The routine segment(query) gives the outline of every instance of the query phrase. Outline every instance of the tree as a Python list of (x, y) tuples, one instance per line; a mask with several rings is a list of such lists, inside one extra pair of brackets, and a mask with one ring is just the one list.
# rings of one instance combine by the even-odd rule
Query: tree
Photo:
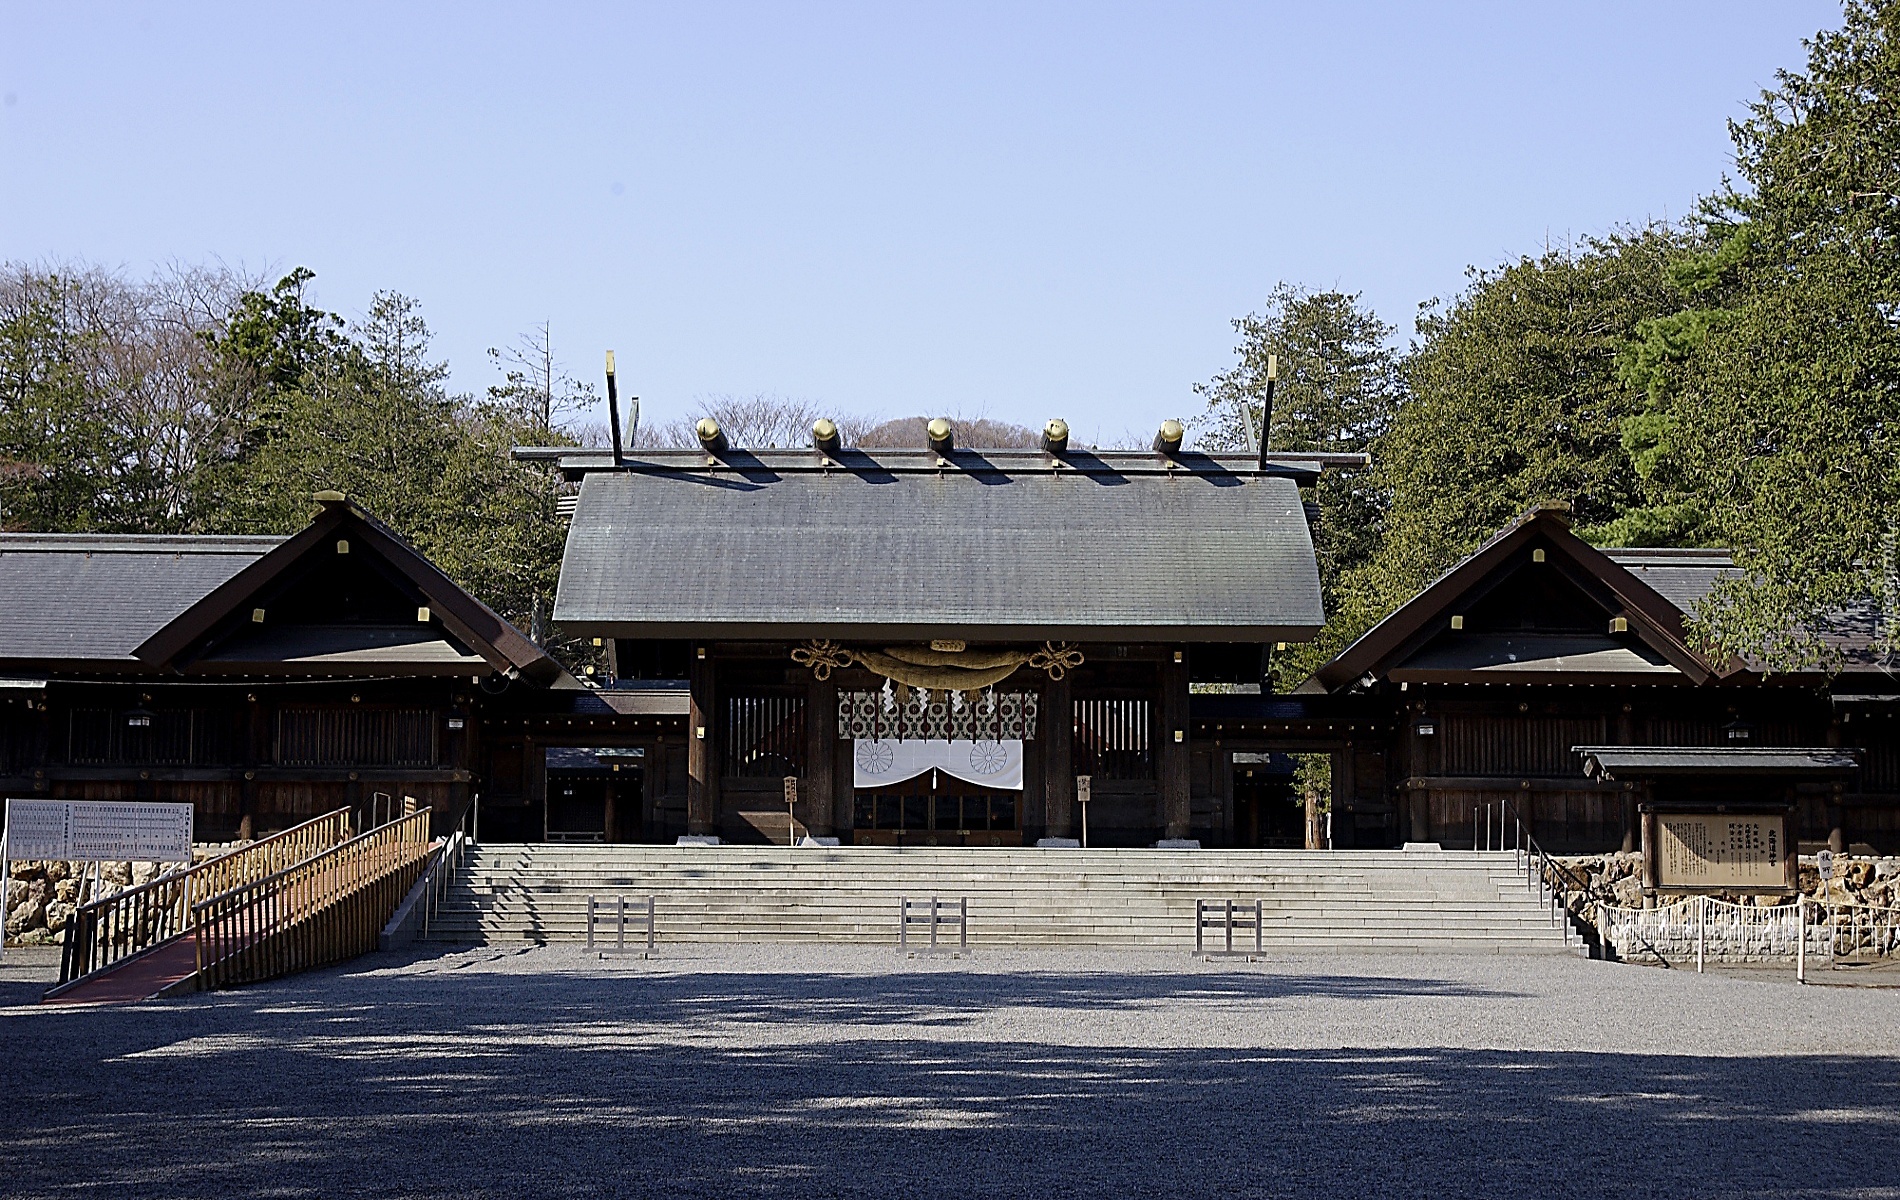
[(490, 348), (487, 352), (492, 364), (503, 373), (504, 381), (487, 389), (490, 408), (505, 409), (517, 425), (537, 437), (533, 444), (547, 444), (557, 431), (566, 434), (598, 401), (592, 385), (574, 378), (554, 356), (550, 324), (544, 322), (518, 337), (515, 344), (507, 348)]
[[(1240, 336), (1235, 365), (1195, 388), (1207, 405), (1196, 425), (1197, 445), (1212, 450), (1242, 450), (1259, 427), (1271, 362), (1278, 363), (1269, 447), (1283, 451), (1364, 452), (1388, 431), (1403, 392), (1399, 355), (1390, 343), (1395, 330), (1364, 305), (1359, 295), (1335, 291), (1315, 292), (1284, 282), (1275, 287), (1262, 311), (1231, 322)], [(1387, 495), (1376, 479), (1361, 472), (1326, 471), (1311, 496), (1321, 507), (1314, 535), (1327, 611), (1334, 609), (1341, 575), (1369, 561), (1381, 542)], [(1295, 650), (1289, 670), (1304, 662)]]
[[(1707, 646), (1782, 669), (1833, 663), (1836, 655), (1816, 634), (1834, 613), (1889, 593), (1897, 568), (1895, 505), (1900, 501), (1900, 4), (1892, 0), (1846, 0), (1844, 26), (1809, 40), (1806, 73), (1783, 72), (1731, 131), (1739, 177), (1705, 202), (1700, 219), (1705, 243), (1675, 264), (1674, 279), (1688, 311), (1646, 324), (1627, 356), (1629, 376), (1646, 389), (1648, 403), (1624, 431), (1667, 499), (1698, 508), (1716, 536), (1732, 545), (1744, 575), (1719, 584), (1695, 618), (1695, 631)], [(1891, 623), (1883, 632), (1889, 651), (1900, 647)]]
[(1370, 555), (1340, 570), (1327, 627), (1316, 641), (1291, 655), (1289, 667), (1310, 671), (1530, 507), (1542, 501), (1566, 501), (1580, 526), (1602, 528), (1647, 503), (1644, 485), (1623, 445), (1623, 421), (1643, 407), (1643, 392), (1618, 368), (1621, 355), (1644, 322), (1683, 308), (1667, 269), (1684, 244), (1678, 230), (1654, 225), (1558, 248), (1489, 270), (1471, 270), (1467, 289), (1449, 301), (1422, 305), (1415, 340), (1402, 365), (1403, 400), (1373, 444), (1372, 493), (1387, 497), (1382, 535)]
[(87, 363), (97, 342), (96, 334), (77, 323), (73, 302), (74, 284), (56, 274), (13, 273), (0, 290), (0, 518), (4, 528), (40, 530), (85, 530), (99, 528), (109, 475), (103, 416), (89, 395)]
[[(1035, 448), (1041, 445), (1041, 433), (1026, 426), (984, 417), (951, 418), (956, 446), (969, 449)], [(930, 418), (921, 416), (881, 420), (853, 422), (864, 426), (863, 432), (850, 439), (850, 443), (868, 448), (923, 449), (928, 446), (927, 428)]]
[(132, 281), (93, 267), (44, 269), (11, 263), (0, 270), (0, 333), (9, 388), (0, 412), (10, 467), (0, 491), (14, 520), (32, 527), (163, 533), (193, 528), (194, 479), (202, 464), (217, 456), (224, 434), (224, 415), (207, 383), (213, 358), (203, 335), (221, 323), (243, 286), (226, 270), (170, 269), (147, 281)]

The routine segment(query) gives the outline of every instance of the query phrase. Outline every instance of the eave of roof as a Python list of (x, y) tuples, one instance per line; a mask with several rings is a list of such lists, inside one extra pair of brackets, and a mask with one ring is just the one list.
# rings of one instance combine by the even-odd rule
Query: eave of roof
[(1630, 780), (1660, 776), (1697, 775), (1840, 777), (1851, 775), (1858, 767), (1857, 755), (1853, 750), (1830, 747), (1676, 747), (1654, 746), (1577, 746), (1572, 752), (1583, 756), (1586, 775), (1613, 780)]
[(490, 670), (519, 675), (542, 686), (579, 688), (580, 684), (540, 646), (446, 576), (409, 543), (360, 507), (333, 493), (319, 495), (322, 509), (311, 523), (244, 568), (142, 642), (133, 653), (146, 669), (189, 671), (199, 669), (195, 653), (205, 638), (260, 590), (299, 562), (304, 556), (345, 528), (406, 578), (429, 600), (432, 614), (452, 636), (474, 651)]
[(633, 638), (781, 638), (1133, 641), (1293, 641), (1307, 639), (1324, 621), (1316, 562), (1296, 479), (1248, 474), (1116, 476), (1061, 474), (975, 476), (951, 471), (867, 476), (841, 471), (753, 475), (626, 471), (587, 475), (565, 548), (554, 618), (571, 634)]
[(1658, 655), (1646, 655), (1607, 636), (1522, 635), (1446, 633), (1386, 672), (1391, 680), (1433, 683), (1493, 679), (1498, 682), (1550, 682), (1581, 683), (1635, 682), (1648, 683), (1688, 682), (1681, 671)]
[(1321, 667), (1298, 690), (1305, 691), (1311, 682), (1328, 691), (1346, 690), (1368, 674), (1375, 674), (1418, 649), (1455, 605), (1530, 542), (1541, 538), (1583, 572), (1603, 586), (1622, 604), (1635, 632), (1691, 683), (1701, 684), (1715, 677), (1716, 669), (1688, 646), (1680, 609), (1621, 565), (1575, 536), (1569, 527), (1567, 507), (1542, 504), (1526, 512)]

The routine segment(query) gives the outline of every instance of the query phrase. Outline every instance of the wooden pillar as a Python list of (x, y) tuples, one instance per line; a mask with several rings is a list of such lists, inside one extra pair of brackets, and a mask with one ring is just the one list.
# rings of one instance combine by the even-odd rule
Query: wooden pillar
[(1072, 750), (1074, 719), (1071, 683), (1066, 676), (1061, 680), (1051, 680), (1044, 689), (1038, 732), (1042, 747), (1047, 837), (1074, 838), (1074, 784)]
[[(1655, 907), (1655, 891), (1659, 878), (1658, 866), (1659, 844), (1656, 812), (1652, 811), (1640, 812), (1642, 867), (1641, 880), (1645, 893), (1644, 908)], [(1646, 784), (1644, 790), (1646, 799), (1648, 788)]]
[(1191, 814), (1189, 750), (1188, 741), (1188, 672), (1184, 652), (1168, 654), (1160, 669), (1159, 741), (1159, 788), (1166, 838), (1183, 839), (1190, 836)]
[(806, 810), (805, 820), (813, 836), (833, 836), (836, 830), (833, 774), (837, 757), (838, 738), (837, 689), (835, 683), (811, 678), (808, 683), (806, 698), (806, 751), (805, 778), (801, 780), (800, 797)]
[(710, 836), (717, 832), (719, 789), (715, 744), (718, 736), (713, 665), (711, 658), (699, 656), (707, 652), (705, 647), (696, 647), (689, 674), (687, 833), (693, 836)]
[[(1832, 785), (1825, 808), (1825, 812), (1828, 829), (1828, 848), (1835, 854), (1845, 853), (1848, 847), (1848, 837), (1845, 822), (1845, 807), (1842, 801), (1842, 785), (1837, 782)], [(1792, 807), (1791, 811), (1798, 813), (1798, 807)]]
[(239, 840), (253, 840), (257, 835), (258, 785), (256, 779), (256, 768), (271, 762), (273, 749), (271, 735), (272, 711), (257, 700), (254, 694), (247, 698), (244, 721), (244, 767), (238, 793), (238, 823), (236, 835)]
[(1625, 783), (1621, 799), (1625, 825), (1621, 849), (1622, 853), (1632, 853), (1640, 847), (1641, 829), (1636, 796), (1633, 785)]

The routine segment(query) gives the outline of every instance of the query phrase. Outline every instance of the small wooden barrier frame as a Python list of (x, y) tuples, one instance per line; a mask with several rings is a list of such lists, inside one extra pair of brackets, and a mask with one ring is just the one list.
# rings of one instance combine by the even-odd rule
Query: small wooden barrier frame
[[(1208, 901), (1196, 899), (1196, 916), (1195, 955), (1208, 957), (1255, 956), (1264, 954), (1264, 903), (1257, 898), (1249, 908), (1243, 901), (1237, 909), (1235, 900)], [(1208, 950), (1205, 946), (1205, 930), (1216, 927), (1224, 930), (1224, 950)], [(1234, 933), (1236, 928), (1253, 930), (1253, 950), (1234, 950)]]
[(657, 927), (655, 917), (655, 897), (650, 895), (646, 899), (643, 912), (637, 902), (631, 920), (643, 924), (646, 938), (645, 949), (629, 951), (627, 944), (627, 931), (629, 920), (629, 906), (625, 895), (615, 897), (616, 937), (610, 949), (604, 941), (597, 942), (596, 933), (597, 924), (602, 923), (598, 898), (590, 895), (587, 902), (587, 931), (586, 950), (604, 955), (615, 954), (640, 953), (643, 958), (653, 957), (656, 951)]
[(940, 946), (939, 926), (955, 923), (959, 929), (958, 953), (967, 953), (969, 949), (968, 932), (968, 897), (959, 897), (953, 914), (946, 904), (933, 895), (926, 901), (900, 897), (899, 950), (903, 952), (913, 952), (907, 936), (911, 925), (929, 925), (929, 943), (921, 952), (929, 954), (944, 952), (945, 947)]

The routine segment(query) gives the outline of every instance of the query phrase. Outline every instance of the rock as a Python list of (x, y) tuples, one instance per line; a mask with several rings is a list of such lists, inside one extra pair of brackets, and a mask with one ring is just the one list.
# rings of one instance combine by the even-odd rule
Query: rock
[(46, 927), (53, 933), (63, 933), (77, 907), (72, 904), (56, 900), (47, 904), (45, 910)]
[(75, 874), (70, 863), (63, 862), (49, 862), (44, 865), (44, 874), (47, 879), (56, 882), (70, 877)]
[(1610, 891), (1619, 905), (1629, 908), (1641, 907), (1643, 899), (1643, 892), (1640, 881), (1635, 876), (1626, 876), (1617, 880)]
[(79, 890), (79, 880), (68, 878), (57, 881), (54, 885), (54, 895), (57, 902), (76, 903)]
[(128, 862), (120, 863), (116, 862), (102, 864), (101, 871), (102, 880), (122, 887), (131, 883), (132, 879), (132, 864)]
[(5, 923), (5, 934), (9, 937), (20, 937), (30, 930), (43, 926), (45, 911), (45, 902), (41, 899), (29, 896), (27, 900), (15, 908), (8, 916)]

